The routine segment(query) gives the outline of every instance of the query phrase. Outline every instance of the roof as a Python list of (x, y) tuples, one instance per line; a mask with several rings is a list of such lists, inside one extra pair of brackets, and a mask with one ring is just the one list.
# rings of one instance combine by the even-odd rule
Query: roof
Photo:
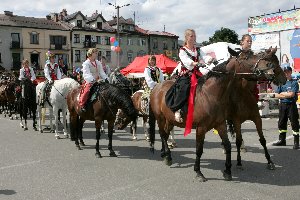
[[(119, 18), (119, 24), (129, 24), (134, 25), (134, 22), (132, 18), (124, 19), (126, 18), (120, 17)], [(117, 24), (117, 17), (114, 17), (114, 19), (109, 21), (108, 22), (109, 25), (112, 26)]]
[(9, 16), (4, 14), (0, 14), (0, 25), (5, 26), (23, 27), (34, 28), (46, 29), (63, 30), (69, 30), (69, 27), (64, 24), (60, 22), (54, 22), (53, 20), (49, 20), (45, 18), (38, 18), (21, 16), (13, 15), (14, 16)]
[(80, 12), (82, 11), (78, 11), (69, 15), (65, 16), (64, 20), (67, 21), (71, 21), (69, 20), (75, 19), (78, 14), (82, 16), (85, 21), (86, 19), (86, 17)]
[(106, 21), (102, 15), (100, 14), (94, 13), (91, 17), (87, 17), (86, 20), (86, 22), (89, 22), (96, 21), (99, 16), (101, 18), (103, 22), (107, 22)]
[(156, 31), (152, 31), (146, 30), (141, 28), (136, 25), (135, 26), (135, 30), (138, 32), (148, 35), (157, 35), (161, 36), (176, 37), (180, 37), (174, 34), (163, 31), (164, 32)]

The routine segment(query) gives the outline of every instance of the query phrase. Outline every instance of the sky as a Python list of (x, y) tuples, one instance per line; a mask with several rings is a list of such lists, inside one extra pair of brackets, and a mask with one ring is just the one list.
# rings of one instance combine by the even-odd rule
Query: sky
[[(59, 13), (64, 7), (69, 15), (80, 10), (84, 15), (91, 16), (97, 10), (107, 20), (111, 20), (113, 16), (117, 16), (117, 11), (114, 6), (107, 4), (111, 3), (120, 7), (119, 12), (120, 16), (133, 19), (135, 14), (136, 24), (142, 28), (147, 30), (158, 31), (163, 31), (165, 25), (165, 31), (179, 36), (179, 39), (183, 40), (184, 32), (187, 28), (195, 29), (198, 43), (208, 40), (216, 31), (221, 29), (221, 27), (228, 28), (235, 31), (241, 39), (242, 35), (247, 33), (248, 21), (248, 17), (252, 17), (271, 13), (293, 9), (294, 7), (300, 8), (300, 0), (207, 0), (47, 0), (49, 1), (41, 0), (0, 0), (1, 13), (6, 10), (12, 11), (15, 15), (33, 17), (44, 17), (48, 14), (54, 12)], [(127, 4), (131, 4), (128, 6), (122, 6)]]

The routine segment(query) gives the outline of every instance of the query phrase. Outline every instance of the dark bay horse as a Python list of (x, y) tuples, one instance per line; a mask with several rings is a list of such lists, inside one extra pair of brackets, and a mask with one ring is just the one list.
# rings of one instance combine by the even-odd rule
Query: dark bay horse
[[(193, 126), (196, 127), (196, 159), (194, 167), (194, 170), (197, 174), (196, 178), (200, 181), (207, 181), (207, 180), (200, 170), (200, 161), (203, 151), (204, 138), (206, 133), (213, 128), (217, 128), (219, 131), (219, 135), (223, 142), (226, 152), (226, 159), (225, 166), (226, 168), (223, 173), (225, 180), (232, 180), (231, 169), (231, 145), (227, 135), (226, 126), (227, 111), (230, 101), (229, 99), (230, 95), (236, 91), (235, 89), (239, 83), (240, 78), (256, 76), (256, 72), (268, 70), (272, 67), (269, 62), (262, 59), (249, 58), (250, 67), (242, 65), (236, 58), (232, 58), (227, 62), (215, 67), (214, 70), (208, 73), (205, 83), (197, 86), (194, 103)], [(174, 83), (173, 81), (165, 81), (154, 88), (150, 96), (150, 108), (149, 117), (151, 150), (153, 151), (155, 138), (155, 120), (157, 121), (162, 142), (162, 146), (161, 153), (167, 165), (171, 165), (172, 163), (171, 153), (167, 143), (170, 131), (175, 126), (184, 128), (186, 117), (184, 117), (183, 123), (176, 122), (174, 114), (166, 105), (165, 100), (165, 96), (167, 92)]]
[[(264, 150), (266, 158), (268, 162), (267, 169), (275, 169), (275, 166), (271, 160), (266, 145), (266, 141), (263, 134), (262, 127), (262, 122), (257, 103), (256, 99), (251, 90), (256, 86), (257, 81), (248, 81), (244, 84), (237, 85), (236, 93), (235, 91), (230, 97), (231, 105), (228, 110), (228, 119), (233, 121), (234, 132), (236, 133), (237, 159), (237, 167), (240, 168), (242, 167), (240, 151), (242, 142), (241, 124), (247, 120), (253, 121), (256, 127), (260, 142)], [(286, 78), (285, 74), (279, 64), (279, 60), (275, 54), (278, 48), (271, 48), (263, 52), (258, 54), (257, 56), (271, 62), (273, 65), (273, 72), (270, 77), (274, 84), (279, 85), (286, 83)], [(247, 62), (246, 55), (240, 54), (239, 57), (240, 63)], [(268, 74), (265, 75), (268, 76)]]
[[(18, 95), (17, 99), (18, 103), (18, 108), (21, 120), (20, 126), (25, 130), (28, 130), (27, 123), (27, 116), (29, 113), (32, 114), (33, 120), (33, 128), (36, 132), (37, 131), (36, 124), (36, 112), (37, 108), (36, 99), (36, 90), (35, 86), (30, 79), (26, 78), (24, 78), (24, 79), (20, 81), (21, 90)], [(25, 124), (23, 124), (23, 117), (24, 119)]]
[(82, 138), (82, 130), (83, 124), (85, 120), (90, 120), (95, 121), (96, 133), (96, 157), (100, 158), (102, 157), (99, 150), (99, 142), (101, 134), (100, 130), (103, 120), (107, 120), (108, 124), (108, 135), (109, 141), (108, 148), (112, 157), (116, 155), (112, 147), (112, 142), (113, 130), (117, 112), (119, 108), (125, 113), (126, 117), (116, 122), (117, 129), (124, 129), (131, 121), (136, 120), (137, 116), (137, 112), (134, 107), (130, 96), (123, 90), (116, 86), (106, 83), (95, 83), (94, 87), (98, 87), (96, 94), (97, 94), (96, 99), (92, 103), (88, 103), (87, 112), (82, 113), (78, 103), (79, 98), (80, 88), (75, 89), (71, 90), (67, 97), (67, 101), (68, 107), (70, 114), (70, 119), (71, 139), (74, 139), (76, 147), (81, 150), (78, 139), (80, 140), (81, 145), (84, 145)]

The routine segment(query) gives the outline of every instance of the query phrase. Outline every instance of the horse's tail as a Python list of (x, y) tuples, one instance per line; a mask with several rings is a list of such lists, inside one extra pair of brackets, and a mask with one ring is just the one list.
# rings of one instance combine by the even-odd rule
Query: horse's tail
[(155, 137), (155, 124), (156, 120), (152, 109), (151, 107), (151, 103), (149, 103), (149, 132), (150, 146), (150, 150), (153, 154), (154, 153), (154, 149)]

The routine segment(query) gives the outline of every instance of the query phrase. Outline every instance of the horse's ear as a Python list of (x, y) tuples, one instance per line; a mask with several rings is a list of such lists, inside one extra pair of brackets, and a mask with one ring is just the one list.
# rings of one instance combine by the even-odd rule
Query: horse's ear
[(240, 54), (229, 47), (228, 48), (228, 52), (229, 52), (231, 56), (234, 56), (236, 57)]
[(272, 45), (271, 47), (268, 47), (270, 48), (265, 50), (266, 53), (270, 53), (272, 49)]
[(277, 50), (277, 46), (274, 46), (276, 47), (272, 49), (272, 53), (275, 54)]

